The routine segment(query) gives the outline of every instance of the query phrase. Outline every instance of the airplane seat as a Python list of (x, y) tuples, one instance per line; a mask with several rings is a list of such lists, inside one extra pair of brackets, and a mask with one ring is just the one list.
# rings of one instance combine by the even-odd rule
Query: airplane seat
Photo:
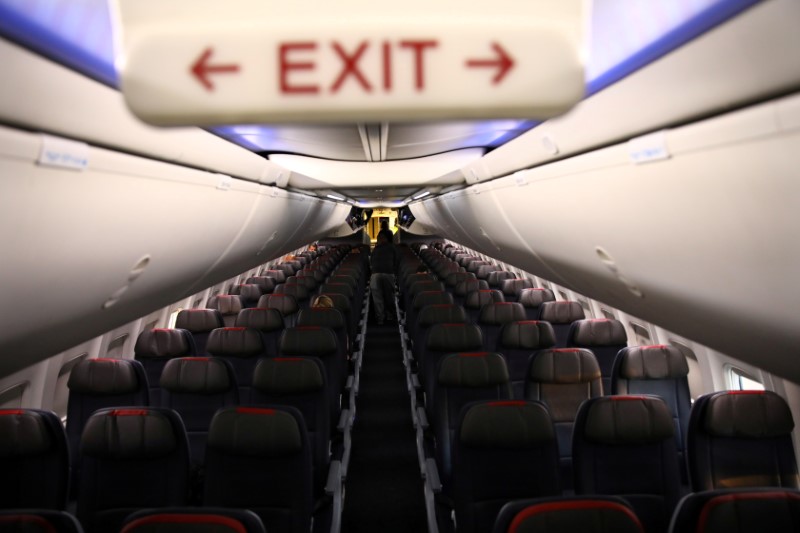
[(256, 307), (260, 297), (264, 294), (260, 285), (254, 284), (244, 284), (233, 285), (229, 290), (229, 295), (235, 295), (240, 298), (243, 308), (249, 308)]
[[(413, 302), (416, 295), (422, 292), (435, 291), (444, 291), (444, 284), (440, 281), (417, 281), (408, 287), (408, 290), (401, 294), (403, 301), (403, 308), (407, 312), (413, 308)], [(405, 322), (408, 323), (408, 318)]]
[(98, 410), (87, 421), (80, 443), (81, 466), (80, 483), (76, 515), (87, 533), (118, 532), (126, 516), (139, 509), (188, 505), (190, 494), (190, 454), (185, 429), (179, 415), (171, 409), (131, 406)]
[(793, 489), (769, 487), (748, 487), (750, 488), (724, 489), (692, 493), (683, 498), (676, 509), (669, 529), (670, 533), (694, 532), (707, 533), (728, 533), (733, 531), (750, 532), (768, 531), (772, 533), (794, 533), (800, 529), (800, 491)]
[(422, 348), (417, 355), (419, 369), (418, 376), (425, 394), (425, 406), (429, 413), (433, 410), (432, 397), (432, 390), (436, 383), (438, 376), (439, 362), (444, 356), (454, 353), (479, 352), (484, 350), (484, 344), (481, 330), (477, 325), (470, 323), (439, 323), (431, 325)]
[[(477, 280), (475, 274), (466, 272), (455, 271), (448, 273), (445, 277), (445, 282), (446, 290), (453, 292), (455, 291), (455, 287), (462, 281), (473, 280)], [(487, 288), (490, 288), (488, 283), (487, 281)]]
[(149, 383), (149, 397), (155, 402), (160, 398), (160, 378), (164, 367), (170, 359), (180, 357), (195, 356), (195, 350), (193, 338), (189, 330), (177, 329), (156, 328), (142, 331), (137, 338), (134, 348), (134, 359), (140, 362), (144, 368)]
[[(219, 295), (211, 297), (206, 304), (206, 308), (211, 309), (215, 309), (219, 311), (223, 318), (224, 326), (229, 327), (235, 324), (236, 318), (243, 307), (241, 296), (229, 294), (230, 295)], [(272, 278), (264, 278), (268, 279)]]
[(419, 316), (421, 309), (431, 305), (448, 305), (453, 304), (453, 298), (451, 293), (443, 290), (437, 290), (433, 291), (427, 291), (417, 292), (406, 314), (405, 326), (410, 338), (415, 338), (419, 327)]
[(304, 270), (300, 270), (302, 271), (298, 271), (296, 275), (287, 279), (287, 284), (297, 284), (305, 287), (307, 291), (310, 298), (317, 289), (319, 284), (315, 278), (311, 275), (307, 275)]
[(487, 345), (487, 348), (502, 354), (506, 358), (512, 389), (512, 397), (519, 399), (525, 398), (524, 389), (527, 376), (530, 357), (538, 350), (552, 347), (555, 343), (555, 335), (551, 325), (545, 321), (527, 320), (521, 320), (503, 324), (494, 346)]
[(675, 427), (675, 440), (681, 465), (682, 481), (688, 482), (685, 459), (685, 443), (692, 404), (687, 377), (689, 370), (686, 358), (677, 347), (665, 345), (625, 347), (619, 352), (614, 361), (611, 383), (611, 394), (646, 394), (659, 396), (665, 401), (670, 409)]
[[(310, 304), (309, 291), (306, 286), (297, 283), (289, 284), (289, 278), (286, 283), (281, 284), (277, 286), (271, 296), (281, 296), (279, 295), (291, 296), (295, 298), (298, 309), (307, 308)], [(256, 306), (261, 307), (261, 304)]]
[(472, 254), (467, 252), (456, 254), (452, 259), (462, 267), (466, 267), (468, 262), (472, 260), (479, 259), (478, 257)]
[(723, 488), (766, 487), (799, 488), (798, 471), (792, 439), (794, 424), (790, 408), (782, 397), (771, 391), (722, 391), (701, 396), (695, 401), (690, 415), (686, 450), (689, 475), (692, 490), (696, 492)]
[(331, 282), (330, 279), (320, 287), (320, 292), (327, 293), (335, 293), (343, 295), (350, 300), (351, 304), (359, 304), (355, 299), (356, 293), (354, 289), (354, 286), (348, 283), (335, 282)]
[(339, 310), (334, 308), (314, 307), (299, 311), (297, 326), (315, 326), (332, 329), (337, 337), (340, 347), (344, 347), (344, 353), (349, 358), (351, 351), (351, 346), (348, 333), (347, 326), (344, 316)]
[(495, 523), (493, 533), (571, 533), (579, 531), (583, 533), (646, 533), (631, 506), (624, 499), (611, 496), (599, 496), (582, 496), (546, 498), (519, 500), (506, 504), (501, 510)]
[(345, 274), (341, 274), (337, 271), (327, 279), (327, 283), (332, 284), (345, 284), (351, 287), (353, 294), (354, 303), (359, 306), (363, 301), (366, 287), (364, 283), (360, 283), (361, 275), (356, 273), (348, 274), (345, 270)]
[(555, 297), (551, 289), (535, 288), (522, 288), (518, 294), (518, 301), (524, 306), (526, 313), (526, 318), (530, 320), (536, 320), (539, 315), (539, 307), (545, 302), (555, 301)]
[(401, 282), (398, 286), (400, 287), (400, 291), (403, 296), (407, 293), (416, 282), (437, 282), (438, 280), (434, 274), (427, 272), (417, 272), (415, 266), (414, 269), (410, 270), (408, 274), (401, 278)]
[(219, 311), (212, 309), (184, 309), (179, 312), (176, 318), (175, 329), (184, 329), (190, 332), (194, 341), (195, 347), (195, 354), (199, 356), (204, 356), (209, 355), (206, 348), (208, 337), (211, 331), (217, 328), (225, 327), (223, 317)]
[(535, 286), (532, 280), (525, 278), (519, 278), (515, 279), (511, 279), (503, 280), (500, 285), (500, 289), (503, 294), (506, 301), (519, 302), (519, 294), (522, 290), (527, 289), (534, 288)]
[(206, 455), (206, 475), (204, 487), (204, 506), (249, 509), (258, 515), (268, 532), (309, 533), (314, 501), (313, 497), (312, 458), (307, 432), (302, 414), (292, 406), (266, 405), (257, 407), (231, 407), (219, 410), (212, 420)]
[(324, 291), (319, 294), (327, 296), (333, 301), (333, 308), (339, 310), (342, 314), (345, 320), (347, 327), (348, 339), (355, 339), (357, 334), (359, 321), (360, 317), (353, 310), (352, 304), (350, 300), (342, 294), (334, 293), (325, 293)]
[(157, 509), (144, 509), (131, 514), (125, 520), (120, 533), (185, 533), (189, 531), (196, 531), (204, 533), (266, 533), (263, 523), (256, 514), (249, 510), (211, 507), (172, 507)]
[(165, 367), (161, 377), (161, 397), (160, 406), (176, 411), (182, 418), (187, 434), (192, 462), (196, 467), (203, 464), (209, 426), (214, 413), (220, 408), (239, 404), (239, 390), (233, 368), (229, 361), (221, 357), (189, 357), (171, 359)]
[(496, 265), (492, 264), (483, 265), (479, 266), (475, 272), (476, 278), (486, 280), (488, 284), (488, 279), (491, 273), (500, 271), (500, 267)]
[(252, 375), (259, 358), (265, 355), (265, 350), (261, 335), (257, 330), (244, 327), (229, 327), (227, 328), (217, 328), (211, 332), (208, 342), (208, 350), (212, 356), (226, 360), (231, 365), (238, 388), (239, 402), (245, 403), (249, 401), (252, 384)]
[(628, 336), (625, 332), (625, 328), (620, 321), (612, 318), (592, 318), (573, 322), (567, 333), (567, 346), (579, 348), (587, 348), (592, 351), (600, 367), (600, 371), (603, 375), (603, 391), (608, 395), (611, 391), (611, 376), (614, 366), (614, 362), (620, 350), (628, 347)]
[(673, 511), (680, 497), (681, 488), (678, 457), (674, 439), (674, 426), (669, 409), (664, 401), (657, 396), (608, 396), (592, 398), (584, 401), (579, 410), (575, 421), (573, 435), (573, 459), (575, 494), (600, 494), (621, 496), (630, 503), (648, 533), (666, 532)]
[(525, 315), (524, 308), (519, 304), (515, 302), (490, 302), (480, 307), (477, 323), (481, 327), (484, 337), (485, 347), (494, 349), (497, 346), (500, 332), (503, 326), (511, 322), (521, 321), (525, 319)]
[(460, 415), (454, 439), (452, 489), (457, 529), (458, 533), (487, 533), (491, 531), (501, 509), (510, 502), (522, 498), (554, 496), (561, 494), (555, 433), (551, 418), (545, 406), (537, 401), (512, 400), (508, 401), (488, 401), (473, 403), (466, 407)]
[(541, 320), (549, 322), (553, 327), (556, 337), (556, 347), (567, 347), (568, 335), (572, 322), (584, 319), (585, 315), (583, 309), (577, 301), (557, 301), (545, 302), (540, 305), (537, 320)]
[(245, 284), (254, 284), (259, 286), (263, 294), (268, 294), (273, 292), (277, 284), (276, 279), (271, 277), (265, 276), (253, 276), (255, 277), (250, 277), (245, 280)]
[(234, 327), (243, 327), (256, 330), (261, 334), (264, 350), (263, 354), (268, 357), (277, 356), (278, 352), (278, 344), (280, 336), (284, 328), (284, 319), (280, 310), (273, 308), (265, 308), (257, 307), (242, 310), (237, 317)]
[[(35, 409), (0, 409), (0, 469), (3, 473), (3, 482), (0, 486), (0, 509), (39, 509), (62, 510), (66, 508), (70, 475), (70, 460), (66, 434), (60, 420), (53, 412)], [(4, 521), (0, 515), (0, 531)]]
[(546, 349), (535, 352), (530, 358), (525, 387), (525, 398), (540, 401), (547, 406), (553, 420), (558, 444), (560, 467), (565, 487), (571, 488), (573, 475), (572, 464), (572, 439), (574, 422), (581, 404), (588, 399), (602, 396), (603, 392), (600, 369), (595, 357), (589, 350), (576, 348), (561, 348), (559, 349)]
[(425, 344), (428, 332), (432, 325), (440, 323), (467, 323), (467, 317), (466, 312), (463, 307), (452, 304), (442, 304), (428, 305), (421, 308), (418, 312), (414, 332), (414, 336), (410, 338), (412, 342), (412, 348), (415, 354), (419, 352)]
[(465, 267), (467, 272), (471, 272), (476, 274), (476, 278), (480, 279), (477, 275), (478, 269), (482, 266), (489, 265), (493, 265), (489, 262), (481, 259), (473, 259), (465, 263)]
[(517, 275), (513, 272), (502, 270), (496, 270), (489, 273), (486, 279), (490, 289), (495, 289), (502, 290), (502, 283), (506, 280), (517, 279)]
[[(505, 302), (503, 295), (500, 291), (492, 289), (482, 289), (469, 292), (465, 295), (464, 304), (468, 316), (468, 320), (473, 323), (477, 323), (482, 308), (489, 303)], [(484, 280), (479, 280), (485, 282)]]
[(470, 292), (489, 289), (488, 283), (484, 280), (472, 279), (465, 279), (458, 282), (453, 289), (454, 303), (464, 306), (466, 297)]
[(285, 282), (287, 275), (283, 270), (272, 268), (263, 270), (260, 276), (274, 278), (276, 286)]
[(305, 422), (311, 448), (314, 468), (314, 486), (318, 497), (322, 495), (328, 472), (331, 454), (332, 425), (330, 415), (330, 399), (324, 364), (316, 357), (277, 357), (275, 358), (262, 358), (256, 367), (253, 379), (252, 405), (278, 404), (292, 406), (301, 412)]
[(0, 530), (9, 533), (84, 533), (80, 524), (74, 516), (64, 511), (32, 508), (22, 508), (20, 509), (0, 509)]
[(297, 301), (293, 295), (289, 294), (274, 293), (262, 295), (258, 302), (257, 308), (274, 308), (279, 310), (283, 316), (285, 327), (290, 327), (296, 324), (297, 315), (299, 311), (299, 306)]
[(312, 278), (315, 282), (317, 286), (323, 282), (325, 278), (325, 274), (320, 270), (312, 266), (308, 266), (296, 274), (299, 278), (308, 277)]
[(274, 265), (274, 269), (283, 271), (286, 278), (294, 275), (299, 268), (296, 268), (292, 262), (287, 262), (285, 261), (278, 264)]

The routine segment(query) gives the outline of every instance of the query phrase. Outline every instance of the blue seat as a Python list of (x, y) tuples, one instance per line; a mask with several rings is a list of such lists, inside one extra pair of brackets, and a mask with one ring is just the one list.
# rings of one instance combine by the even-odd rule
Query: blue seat
[(468, 320), (473, 323), (477, 323), (482, 309), (486, 305), (490, 303), (505, 302), (503, 295), (500, 291), (492, 289), (482, 289), (468, 292), (465, 296), (463, 305), (467, 312)]
[(516, 302), (519, 301), (519, 296), (522, 290), (533, 288), (535, 287), (534, 283), (532, 280), (525, 278), (519, 279), (508, 279), (503, 281), (500, 285), (500, 289), (503, 294), (506, 301)]
[(572, 347), (586, 348), (591, 350), (597, 359), (603, 379), (603, 389), (607, 394), (612, 390), (611, 379), (614, 361), (620, 350), (627, 347), (627, 335), (621, 322), (616, 319), (586, 319), (573, 322), (568, 332), (567, 339), (567, 346)]
[(83, 533), (83, 529), (76, 518), (64, 511), (28, 508), (14, 509), (0, 510), (0, 530), (9, 533)]
[(243, 327), (256, 330), (261, 336), (264, 350), (263, 354), (269, 357), (278, 355), (278, 344), (280, 336), (285, 328), (283, 315), (279, 309), (257, 307), (242, 310), (237, 317), (235, 327)]
[(149, 395), (156, 403), (160, 396), (160, 378), (164, 367), (170, 359), (178, 357), (187, 357), (195, 355), (195, 348), (192, 335), (188, 330), (178, 329), (167, 329), (157, 328), (143, 331), (138, 336), (134, 349), (134, 359), (141, 363), (147, 377), (149, 388)]
[(261, 519), (254, 512), (244, 509), (236, 509), (212, 507), (199, 508), (195, 507), (175, 507), (160, 509), (147, 509), (135, 512), (126, 518), (121, 533), (183, 533), (194, 530), (201, 531), (205, 533), (266, 533)]
[(563, 301), (557, 301), (543, 302), (539, 307), (536, 319), (549, 322), (553, 327), (556, 337), (556, 347), (567, 347), (568, 334), (572, 323), (577, 320), (581, 320), (585, 318), (583, 309), (578, 302), (561, 300)]
[(524, 399), (524, 388), (527, 375), (530, 357), (538, 350), (552, 347), (555, 343), (555, 337), (552, 326), (548, 322), (533, 320), (523, 320), (503, 324), (494, 346), (488, 345), (487, 347), (505, 356), (508, 367), (512, 388), (513, 398)]
[(703, 533), (728, 533), (733, 531), (747, 533), (759, 533), (765, 531), (772, 533), (796, 533), (800, 528), (800, 491), (795, 489), (767, 488), (752, 488), (727, 489), (699, 492), (688, 495), (679, 503), (670, 526), (670, 533), (696, 532)]
[(518, 301), (522, 304), (525, 309), (527, 319), (534, 320), (538, 318), (539, 314), (539, 307), (545, 302), (555, 301), (555, 297), (551, 289), (537, 288), (523, 288), (518, 294)]
[(477, 323), (481, 328), (483, 333), (485, 346), (494, 348), (493, 347), (497, 346), (500, 332), (504, 325), (513, 322), (517, 322), (525, 320), (525, 311), (521, 304), (514, 302), (497, 302), (491, 301), (481, 307), (477, 319)]
[(204, 356), (209, 355), (206, 348), (208, 337), (213, 329), (224, 327), (224, 320), (220, 312), (214, 309), (186, 309), (180, 311), (176, 318), (175, 328), (188, 330), (191, 334), (193, 338), (195, 346), (195, 354), (199, 356)]
[(240, 401), (246, 404), (249, 400), (252, 384), (252, 378), (254, 370), (259, 358), (265, 355), (265, 348), (259, 331), (250, 328), (238, 327), (227, 327), (214, 329), (209, 336), (208, 345), (208, 350), (211, 355), (225, 360), (231, 365), (239, 391), (238, 396)]
[(624, 499), (610, 496), (576, 496), (519, 500), (506, 505), (501, 509), (492, 533), (571, 533), (575, 532), (588, 533), (644, 533), (641, 523), (630, 506)]
[[(221, 313), (225, 327), (234, 326), (236, 318), (243, 308), (242, 299), (239, 295), (228, 294), (230, 295), (217, 295), (210, 298), (205, 306), (209, 309), (215, 309)], [(263, 278), (267, 280), (272, 278)]]

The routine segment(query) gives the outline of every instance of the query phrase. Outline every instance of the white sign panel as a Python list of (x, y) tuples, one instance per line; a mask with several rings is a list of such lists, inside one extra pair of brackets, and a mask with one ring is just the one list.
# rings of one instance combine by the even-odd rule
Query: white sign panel
[(448, 118), (545, 118), (565, 111), (582, 97), (584, 88), (582, 56), (582, 1), (508, 0), (483, 2), (407, 0), (391, 7), (381, 2), (354, 0), (292, 2), (263, 0), (187, 1), (118, 0), (118, 19), (123, 37), (121, 59), (122, 91), (131, 110), (148, 123), (171, 125), (258, 122), (410, 120)]

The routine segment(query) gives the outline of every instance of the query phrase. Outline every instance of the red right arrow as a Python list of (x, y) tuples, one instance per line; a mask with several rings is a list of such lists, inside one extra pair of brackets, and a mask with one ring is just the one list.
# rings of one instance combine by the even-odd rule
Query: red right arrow
[(208, 76), (213, 73), (235, 73), (239, 71), (239, 65), (235, 64), (217, 65), (210, 65), (208, 63), (213, 53), (213, 48), (207, 47), (198, 59), (191, 66), (190, 71), (208, 91), (214, 91), (214, 86)]
[(513, 67), (515, 63), (508, 53), (496, 42), (492, 42), (492, 48), (498, 56), (494, 59), (471, 59), (466, 61), (467, 68), (478, 68), (497, 67), (497, 72), (492, 80), (493, 85), (499, 84)]

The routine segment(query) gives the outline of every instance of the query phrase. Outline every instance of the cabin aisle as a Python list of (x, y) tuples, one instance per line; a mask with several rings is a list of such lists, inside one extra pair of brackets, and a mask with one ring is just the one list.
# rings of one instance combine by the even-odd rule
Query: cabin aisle
[(417, 532), (427, 530), (422, 480), (419, 471), (414, 432), (409, 406), (401, 344), (397, 324), (389, 323), (384, 326), (370, 325), (367, 330), (357, 403), (357, 416), (352, 435), (352, 452), (347, 480), (342, 526), (342, 533)]

